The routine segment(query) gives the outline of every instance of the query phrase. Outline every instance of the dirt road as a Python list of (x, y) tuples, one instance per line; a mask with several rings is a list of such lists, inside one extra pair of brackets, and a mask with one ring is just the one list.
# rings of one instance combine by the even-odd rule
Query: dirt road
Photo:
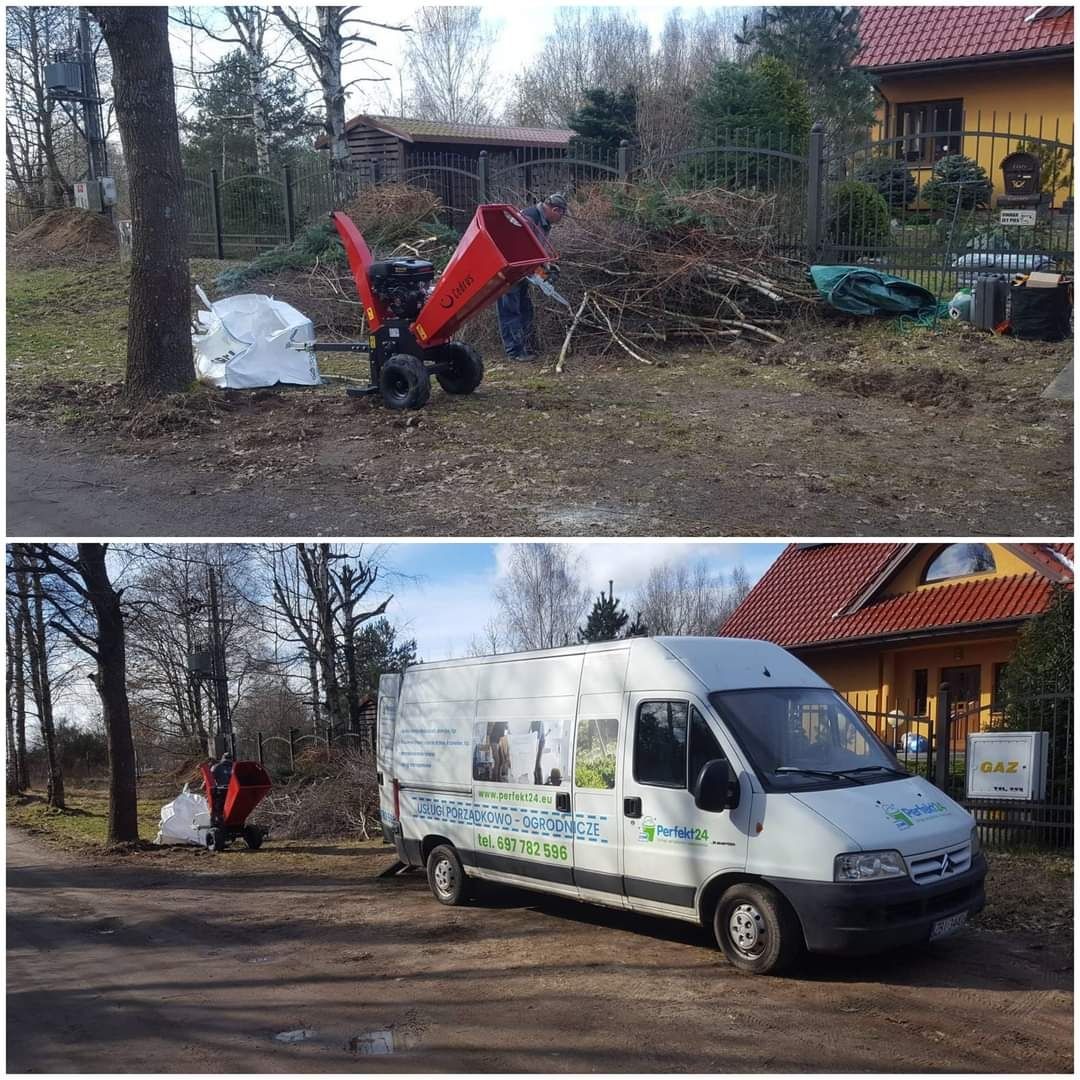
[[(8, 830), (8, 1068), (12, 1071), (74, 1072), (589, 1071), (790, 1072), (1072, 1072), (1072, 966), (1061, 945), (1032, 934), (1020, 939), (974, 928), (937, 946), (855, 963), (810, 959), (793, 978), (755, 978), (734, 973), (698, 928), (510, 890), (486, 891), (478, 902), (452, 910), (435, 903), (420, 875), (378, 880), (391, 861), (384, 847), (292, 842), (212, 856), (194, 848), (86, 861), (13, 830)], [(372, 1032), (391, 1032), (393, 1056), (365, 1056)], [(295, 1043), (277, 1041), (276, 1034), (307, 1029), (310, 1037)]]
[(1065, 535), (1072, 524), (1072, 405), (1043, 401), (1038, 395), (1063, 361), (1055, 346), (954, 341), (947, 355), (963, 355), (971, 375), (924, 363), (917, 341), (888, 340), (902, 362), (846, 368), (859, 353), (851, 330), (802, 345), (797, 369), (730, 354), (686, 353), (651, 368), (628, 368), (611, 357), (582, 361), (564, 373), (494, 363), (476, 394), (454, 399), (436, 388), (428, 408), (406, 416), (344, 396), (342, 389), (197, 395), (144, 416), (115, 415), (117, 389), (55, 387), (19, 397), (9, 420), (7, 505), (9, 535), (237, 536), (532, 535), (690, 536), (695, 535)]

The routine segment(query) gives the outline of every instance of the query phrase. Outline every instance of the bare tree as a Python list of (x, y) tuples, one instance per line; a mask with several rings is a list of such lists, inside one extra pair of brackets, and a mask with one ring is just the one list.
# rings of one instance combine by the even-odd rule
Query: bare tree
[(565, 126), (569, 117), (584, 103), (586, 90), (601, 88), (616, 92), (627, 86), (639, 87), (644, 83), (650, 64), (651, 41), (648, 29), (633, 13), (615, 8), (564, 8), (556, 9), (554, 28), (546, 37), (536, 59), (516, 78), (508, 114), (512, 121), (524, 124)]
[(689, 18), (679, 9), (672, 10), (667, 17), (645, 79), (638, 89), (637, 120), (641, 156), (648, 158), (677, 153), (692, 146), (695, 134), (693, 113), (686, 105), (703, 85), (718, 61), (735, 59), (742, 50), (736, 40), (744, 15), (749, 9), (741, 7), (725, 7), (706, 11), (699, 9)]
[(374, 71), (373, 65), (385, 62), (374, 57), (349, 55), (350, 49), (356, 46), (376, 46), (374, 38), (363, 36), (353, 28), (357, 26), (373, 27), (396, 31), (409, 29), (404, 25), (394, 25), (353, 17), (358, 7), (316, 7), (314, 23), (302, 16), (296, 8), (275, 6), (272, 11), (302, 49), (322, 95), (324, 110), (323, 123), (332, 163), (339, 167), (350, 156), (345, 132), (345, 106), (348, 87), (358, 82), (387, 80), (385, 75), (362, 76), (346, 84), (343, 79), (343, 64), (348, 60), (365, 64), (369, 70)]
[(492, 100), (495, 94), (490, 56), (495, 44), (495, 32), (482, 20), (480, 8), (439, 6), (418, 8), (416, 29), (406, 44), (405, 62), (412, 82), (412, 104), (417, 116), (423, 119), (480, 124), (493, 123)]
[(7, 788), (9, 794), (16, 794), (28, 788), (25, 729), (25, 657), (22, 616), (17, 593), (9, 589), (6, 607), (6, 634), (7, 654), (6, 677), (7, 764)]
[(43, 570), (34, 545), (14, 543), (11, 547), (11, 564), (8, 569), (9, 575), (14, 575), (29, 664), (31, 691), (40, 728), (47, 769), (47, 804), (62, 809), (66, 805), (62, 769), (57, 747), (52, 694), (53, 684), (50, 675), (49, 653), (40, 576)]
[(187, 218), (184, 208), (180, 151), (166, 8), (129, 7), (89, 8), (100, 25), (113, 60), (116, 113), (129, 175), (133, 239), (125, 388), (129, 399), (138, 402), (185, 389), (192, 382), (193, 368), (190, 323), (190, 289)]
[(702, 559), (689, 564), (668, 562), (653, 568), (644, 584), (636, 594), (634, 604), (651, 635), (715, 635), (719, 627), (749, 589), (746, 573), (742, 567), (734, 567), (729, 580), (725, 580), (723, 573), (712, 569), (706, 560)]
[(580, 560), (569, 546), (562, 544), (513, 544), (506, 580), (495, 589), (494, 596), (504, 637), (511, 648), (519, 650), (543, 649), (564, 646), (576, 640), (578, 623), (588, 608), (590, 596), (580, 577)]
[[(267, 121), (268, 74), (281, 60), (290, 41), (272, 48), (268, 38), (268, 29), (273, 25), (270, 10), (264, 7), (226, 5), (219, 9), (192, 7), (181, 8), (174, 18), (180, 24), (200, 33), (218, 43), (238, 46), (245, 59), (248, 73), (252, 121), (258, 173), (266, 175), (270, 170), (270, 134)], [(211, 17), (218, 9), (223, 13), (228, 27), (219, 27)], [(192, 69), (192, 76), (197, 78), (199, 73)]]
[(6, 8), (6, 147), (8, 180), (32, 209), (42, 210), (71, 205), (71, 184), (61, 164), (61, 145), (67, 120), (59, 104), (49, 96), (44, 84), (44, 67), (58, 49), (71, 46), (70, 25), (62, 8), (26, 6)]
[[(58, 545), (44, 544), (22, 545), (27, 555), (26, 563), (36, 580), (35, 600), (39, 603), (47, 595), (51, 616), (49, 624), (95, 662), (94, 684), (100, 700), (109, 753), (109, 799), (107, 842), (113, 844), (138, 841), (136, 769), (127, 690), (125, 617), (121, 601), (123, 590), (114, 589), (106, 565), (107, 544), (79, 543), (74, 554)], [(40, 609), (36, 611), (35, 620), (43, 625)]]

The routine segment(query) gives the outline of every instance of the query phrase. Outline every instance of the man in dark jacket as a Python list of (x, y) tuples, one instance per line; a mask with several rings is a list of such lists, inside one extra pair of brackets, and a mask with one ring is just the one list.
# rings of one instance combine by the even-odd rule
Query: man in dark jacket
[(232, 754), (226, 751), (218, 762), (213, 765), (210, 770), (213, 787), (210, 795), (212, 818), (215, 824), (221, 824), (223, 818), (226, 797), (233, 770)]
[[(531, 360), (536, 358), (538, 347), (535, 329), (533, 304), (528, 292), (529, 282), (523, 279), (497, 301), (497, 308), (501, 338), (508, 358), (515, 360)], [(523, 210), (522, 214), (530, 223), (541, 238), (546, 239), (551, 227), (561, 221), (567, 212), (567, 200), (561, 193), (553, 193), (542, 201)]]

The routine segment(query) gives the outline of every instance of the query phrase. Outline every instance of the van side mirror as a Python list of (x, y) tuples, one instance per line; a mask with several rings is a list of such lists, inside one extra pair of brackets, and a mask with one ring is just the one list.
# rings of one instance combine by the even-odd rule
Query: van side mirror
[(698, 776), (694, 792), (695, 805), (702, 810), (710, 812), (719, 812), (737, 807), (740, 799), (740, 787), (738, 779), (730, 763), (725, 759), (714, 759), (703, 766)]

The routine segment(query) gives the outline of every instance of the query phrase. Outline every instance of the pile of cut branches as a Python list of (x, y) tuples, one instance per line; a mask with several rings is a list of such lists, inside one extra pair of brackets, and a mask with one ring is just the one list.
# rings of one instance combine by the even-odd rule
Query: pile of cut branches
[(572, 344), (577, 351), (595, 353), (618, 347), (641, 362), (650, 363), (655, 347), (687, 341), (716, 345), (726, 339), (744, 336), (781, 344), (784, 324), (807, 313), (817, 302), (816, 292), (806, 278), (806, 265), (778, 250), (778, 195), (717, 190), (677, 191), (654, 185), (600, 184), (577, 191), (570, 215), (552, 238), (560, 252), (558, 290), (572, 303), (557, 369), (561, 369)]
[(379, 834), (379, 810), (374, 757), (351, 749), (328, 749), (321, 747), (297, 755), (295, 772), (284, 785), (276, 785), (258, 808), (253, 819), (271, 826), (275, 835), (285, 839), (300, 839), (348, 836), (361, 839), (370, 839)]

